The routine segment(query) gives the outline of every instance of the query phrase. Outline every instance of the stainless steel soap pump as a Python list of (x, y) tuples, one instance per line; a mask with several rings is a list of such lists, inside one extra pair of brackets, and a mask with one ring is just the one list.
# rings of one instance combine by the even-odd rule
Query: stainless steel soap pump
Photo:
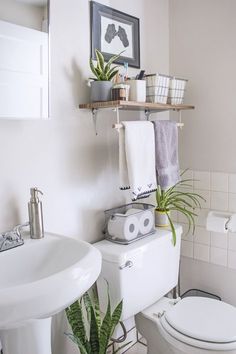
[(39, 239), (44, 237), (43, 215), (42, 210), (42, 201), (39, 200), (39, 196), (38, 195), (39, 193), (43, 195), (43, 193), (36, 187), (30, 189), (31, 198), (28, 204), (29, 219), (30, 229), (30, 234), (31, 238), (35, 239)]

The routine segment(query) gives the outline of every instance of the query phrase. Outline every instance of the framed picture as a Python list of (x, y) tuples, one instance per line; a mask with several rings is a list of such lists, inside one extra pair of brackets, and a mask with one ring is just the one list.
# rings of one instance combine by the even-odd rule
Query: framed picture
[(122, 64), (126, 61), (131, 67), (140, 68), (140, 42), (139, 23), (139, 19), (135, 17), (111, 8), (91, 0), (91, 10), (90, 8), (91, 16), (91, 57), (96, 60), (95, 52), (95, 48), (102, 52), (106, 61), (108, 61), (111, 56), (123, 52), (119, 58), (115, 63)]

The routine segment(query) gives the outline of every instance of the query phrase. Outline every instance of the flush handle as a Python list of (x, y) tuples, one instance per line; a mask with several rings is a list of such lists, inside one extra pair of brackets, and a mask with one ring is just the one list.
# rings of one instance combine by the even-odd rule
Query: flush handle
[(126, 268), (131, 268), (133, 266), (133, 262), (129, 260), (123, 265), (119, 266), (119, 269), (122, 270)]

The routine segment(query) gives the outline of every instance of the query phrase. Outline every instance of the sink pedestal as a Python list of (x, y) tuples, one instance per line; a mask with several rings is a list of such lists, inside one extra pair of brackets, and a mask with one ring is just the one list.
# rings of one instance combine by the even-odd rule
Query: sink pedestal
[(0, 330), (0, 338), (4, 354), (52, 354), (51, 349), (51, 318), (46, 318), (48, 319), (32, 320), (26, 324), (17, 328), (5, 330)]

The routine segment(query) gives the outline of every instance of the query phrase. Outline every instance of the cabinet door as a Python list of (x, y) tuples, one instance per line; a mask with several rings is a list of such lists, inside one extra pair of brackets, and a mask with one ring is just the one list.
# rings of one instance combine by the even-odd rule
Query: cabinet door
[(0, 118), (27, 119), (48, 118), (48, 33), (42, 32), (21, 26), (15, 25), (4, 21), (0, 21)]

